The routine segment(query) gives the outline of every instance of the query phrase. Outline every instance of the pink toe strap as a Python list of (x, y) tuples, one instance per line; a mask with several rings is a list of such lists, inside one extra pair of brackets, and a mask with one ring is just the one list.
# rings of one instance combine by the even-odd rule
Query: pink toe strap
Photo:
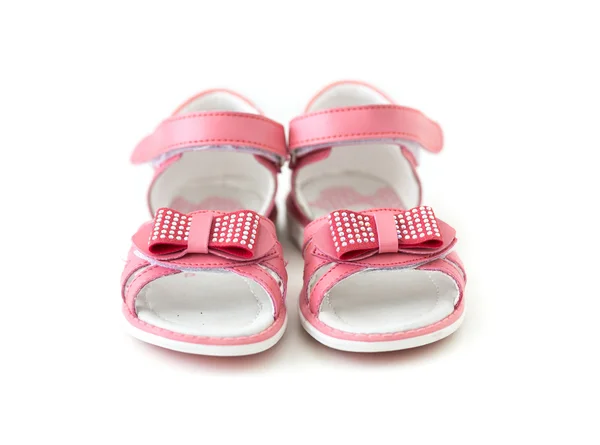
[(450, 276), (455, 282), (459, 290), (459, 298), (455, 305), (457, 305), (461, 303), (466, 282), (466, 277), (460, 268), (459, 268), (452, 262), (446, 258), (441, 258), (418, 267), (419, 270), (438, 271)]
[(441, 151), (443, 144), (443, 135), (440, 126), (417, 110), (396, 105), (369, 105), (363, 106), (330, 109), (299, 116), (290, 122), (290, 134), (289, 141), (290, 149), (294, 157), (302, 156), (314, 150), (335, 145), (354, 143), (373, 140), (393, 142), (406, 140), (415, 142), (424, 148), (435, 153)]
[(122, 288), (125, 305), (131, 315), (135, 317), (135, 301), (141, 290), (149, 283), (169, 275), (206, 270), (218, 270), (238, 274), (253, 280), (260, 284), (273, 299), (276, 316), (285, 312), (284, 298), (287, 281), (282, 247), (277, 240), (275, 227), (271, 220), (248, 210), (234, 212), (198, 211), (187, 214), (163, 207), (157, 211), (155, 217), (151, 222), (143, 224), (132, 238), (133, 245), (122, 275)]
[(309, 299), (309, 307), (312, 313), (317, 314), (326, 295), (334, 286), (344, 279), (364, 269), (363, 266), (351, 264), (336, 264), (323, 275), (316, 283), (309, 294), (307, 289), (307, 296)]
[(132, 277), (132, 280), (123, 289), (124, 294), (123, 295), (125, 304), (130, 313), (135, 314), (135, 304), (137, 297), (140, 292), (147, 284), (160, 278), (175, 274), (181, 273), (181, 271), (157, 266), (150, 266)]
[[(322, 303), (330, 290), (342, 280), (362, 271), (371, 270), (377, 270), (377, 268), (367, 267), (363, 264), (345, 263), (337, 263), (318, 279), (312, 288), (309, 287), (310, 280), (318, 268), (307, 264), (307, 268), (313, 271), (309, 274), (305, 274), (305, 285), (303, 293), (308, 300), (308, 307), (313, 314), (318, 314)], [(417, 267), (418, 270), (439, 271), (452, 278), (455, 282), (459, 291), (459, 297), (455, 305), (459, 305), (462, 299), (466, 281), (463, 273), (451, 262), (443, 258), (439, 258)], [(320, 266), (324, 265), (317, 262), (312, 262)]]
[(136, 164), (153, 161), (160, 162), (170, 157), (183, 152), (218, 146), (224, 148), (228, 148), (263, 156), (278, 164), (283, 163), (287, 158), (287, 151), (284, 126), (263, 116), (253, 114), (236, 112), (214, 112), (198, 112), (173, 116), (163, 121), (154, 132), (142, 140), (134, 150), (131, 161)]
[[(450, 251), (456, 243), (455, 229), (436, 217), (431, 207), (421, 206), (410, 210), (388, 209), (374, 209), (362, 212), (346, 210), (338, 210), (309, 224), (306, 229), (304, 254), (305, 264), (303, 295), (307, 298), (310, 311), (317, 315), (323, 299), (330, 289), (344, 279), (363, 270), (412, 268), (440, 271), (448, 275), (457, 283), (461, 297), (466, 280), (463, 267), (457, 255)], [(326, 266), (331, 267), (313, 284), (312, 279), (319, 269)]]

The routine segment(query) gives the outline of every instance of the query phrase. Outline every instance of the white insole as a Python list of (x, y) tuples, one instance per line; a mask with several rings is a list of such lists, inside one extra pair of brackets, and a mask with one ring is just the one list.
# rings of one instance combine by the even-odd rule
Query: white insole
[(420, 193), (417, 180), (408, 160), (403, 156), (399, 147), (393, 144), (359, 144), (361, 145), (338, 146), (332, 148), (329, 156), (325, 159), (306, 166), (298, 171), (295, 177), (296, 200), (303, 211), (310, 219), (314, 219), (338, 209), (346, 209), (358, 211), (381, 207), (408, 208), (418, 205)]
[(321, 321), (332, 327), (343, 331), (357, 333), (390, 333), (410, 330), (430, 325), (450, 315), (453, 311), (458, 294), (458, 289), (455, 282), (444, 273), (433, 271), (421, 271), (409, 269), (397, 270), (386, 269), (384, 270), (368, 270), (351, 276), (332, 288), (324, 298), (319, 316)]
[(219, 271), (185, 272), (160, 278), (146, 285), (139, 293), (136, 302), (136, 313), (140, 319), (150, 324), (175, 332), (200, 336), (225, 337), (236, 337), (256, 334), (269, 327), (274, 321), (274, 307), (271, 299), (267, 293), (258, 283), (236, 274)]
[(169, 207), (187, 213), (197, 210), (205, 209), (225, 211), (232, 211), (246, 209), (260, 212), (263, 205), (263, 196), (253, 186), (255, 185), (251, 178), (242, 174), (233, 174), (229, 175), (219, 175), (196, 178), (185, 183), (177, 190), (170, 202)]
[(398, 208), (404, 207), (403, 203), (391, 186), (382, 179), (374, 175), (359, 171), (334, 172), (330, 175), (314, 177), (303, 183), (301, 187), (303, 195), (311, 209), (312, 214), (317, 218), (339, 209), (345, 209), (357, 211), (373, 208), (387, 207)]
[(195, 210), (213, 210), (232, 211), (246, 209), (265, 214), (271, 203), (275, 190), (275, 181), (271, 172), (257, 161), (252, 154), (237, 152), (219, 151), (187, 152), (165, 170), (155, 181), (150, 193), (150, 205), (153, 212), (162, 207), (169, 207), (182, 212), (188, 213)]

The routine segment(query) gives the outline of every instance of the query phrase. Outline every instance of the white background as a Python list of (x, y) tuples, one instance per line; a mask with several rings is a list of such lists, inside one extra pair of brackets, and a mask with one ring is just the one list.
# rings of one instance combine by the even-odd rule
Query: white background
[[(597, 2), (406, 2), (263, 1), (105, 2), (2, 2), (0, 9), (0, 143), (2, 155), (0, 374), (1, 443), (226, 443), (546, 443), (598, 443), (599, 352), (598, 199), (600, 15)], [(125, 335), (121, 322), (119, 280), (131, 233), (148, 217), (144, 199), (151, 169), (129, 165), (128, 158), (135, 144), (187, 97), (209, 87), (229, 87), (249, 96), (272, 118), (285, 123), (301, 111), (310, 97), (328, 82), (348, 78), (365, 80), (381, 88), (402, 104), (418, 108), (442, 124), (447, 142), (441, 155), (424, 155), (420, 169), (426, 201), (458, 229), (460, 253), (468, 269), (467, 318), (462, 328), (449, 339), (416, 350), (368, 356), (337, 352), (319, 345), (300, 329), (296, 307), (302, 261), (297, 251), (282, 237), (290, 265), (289, 298), (290, 322), (286, 335), (275, 348), (257, 356), (229, 359), (187, 356), (146, 345)], [(280, 204), (285, 194), (290, 175), (281, 174)]]

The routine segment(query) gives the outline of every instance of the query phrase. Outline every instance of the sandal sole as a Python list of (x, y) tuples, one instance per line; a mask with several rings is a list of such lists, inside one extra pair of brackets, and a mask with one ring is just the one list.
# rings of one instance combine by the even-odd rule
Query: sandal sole
[(230, 357), (250, 355), (262, 352), (274, 346), (282, 337), (286, 329), (287, 323), (287, 315), (280, 329), (274, 335), (267, 339), (260, 342), (242, 345), (209, 345), (184, 342), (165, 338), (142, 330), (125, 321), (128, 333), (138, 340), (160, 347), (179, 352), (198, 355)]
[(399, 340), (370, 342), (347, 340), (333, 337), (323, 333), (310, 324), (303, 315), (300, 309), (299, 314), (302, 326), (310, 336), (325, 346), (342, 351), (370, 353), (395, 351), (413, 348), (426, 345), (444, 339), (453, 333), (460, 327), (465, 315), (464, 310), (461, 315), (454, 323), (439, 330), (428, 334)]

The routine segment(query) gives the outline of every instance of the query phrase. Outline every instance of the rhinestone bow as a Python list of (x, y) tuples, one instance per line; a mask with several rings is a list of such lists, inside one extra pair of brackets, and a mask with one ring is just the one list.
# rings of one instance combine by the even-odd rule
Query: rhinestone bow
[(377, 250), (381, 250), (381, 238), (397, 239), (398, 251), (416, 251), (436, 249), (443, 245), (441, 234), (436, 217), (431, 207), (421, 206), (409, 210), (405, 210), (393, 215), (394, 224), (389, 226), (385, 230), (395, 230), (395, 233), (378, 233), (375, 215), (344, 210), (340, 210), (330, 213), (328, 217), (332, 239), (338, 258), (343, 259), (352, 259)]
[(211, 215), (207, 221), (207, 214), (185, 214), (169, 208), (160, 208), (156, 213), (149, 239), (148, 248), (151, 253), (159, 255), (171, 254), (182, 251), (189, 253), (207, 253), (209, 248), (242, 258), (252, 258), (258, 235), (260, 220), (260, 216), (252, 211), (243, 211)]

